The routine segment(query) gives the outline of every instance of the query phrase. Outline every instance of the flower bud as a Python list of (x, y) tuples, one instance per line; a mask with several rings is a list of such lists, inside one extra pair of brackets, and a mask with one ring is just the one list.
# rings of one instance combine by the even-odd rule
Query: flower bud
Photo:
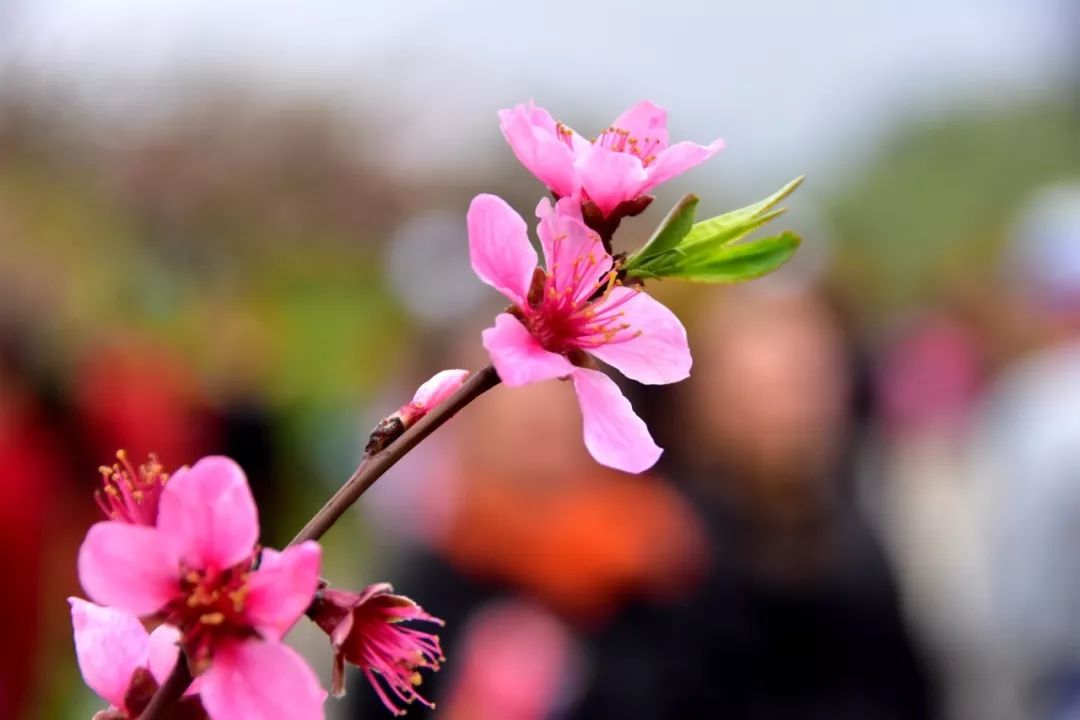
[(458, 369), (442, 370), (420, 386), (417, 390), (411, 402), (401, 407), (394, 413), (380, 421), (372, 431), (365, 447), (366, 454), (371, 455), (383, 450), (406, 430), (447, 399), (462, 386), (469, 374), (467, 370)]

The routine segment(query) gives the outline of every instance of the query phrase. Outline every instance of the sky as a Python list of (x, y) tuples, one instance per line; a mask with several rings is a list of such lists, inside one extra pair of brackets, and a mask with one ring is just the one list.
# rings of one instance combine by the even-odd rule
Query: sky
[(751, 175), (764, 189), (804, 172), (830, 177), (854, 164), (898, 120), (945, 112), (961, 103), (1008, 103), (1049, 92), (1066, 75), (1076, 29), (1065, 15), (1067, 0), (845, 0), (746, 2), (671, 0), (659, 4), (595, 0), (566, 4), (488, 0), (368, 2), (341, 0), (129, 0), (0, 0), (0, 69), (70, 89), (81, 104), (75, 110), (110, 114), (130, 122), (155, 118), (189, 102), (194, 88), (209, 78), (226, 78), (243, 86), (316, 98), (351, 116), (359, 127), (393, 128), (394, 139), (383, 152), (405, 168), (446, 170), (485, 160), (475, 149), (498, 139), (493, 110), (531, 97), (589, 136), (635, 100), (649, 98), (669, 108), (673, 137), (704, 141), (726, 138), (725, 167), (728, 178)]

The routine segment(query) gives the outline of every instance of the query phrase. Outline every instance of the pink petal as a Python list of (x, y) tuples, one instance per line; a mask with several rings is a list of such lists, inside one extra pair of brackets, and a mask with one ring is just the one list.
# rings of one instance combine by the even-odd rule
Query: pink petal
[(558, 136), (555, 121), (547, 111), (530, 104), (520, 104), (511, 109), (499, 111), (500, 125), (503, 134), (518, 160), (542, 182), (559, 196), (569, 196), (575, 192), (574, 173), (575, 148), (584, 148), (589, 143), (573, 132), (570, 145)]
[(194, 568), (227, 568), (245, 559), (251, 554), (259, 533), (257, 509), (244, 472), (233, 460), (219, 455), (202, 459), (189, 469), (177, 472), (166, 485), (160, 502), (157, 526), (160, 531), (170, 537), (184, 562)]
[(586, 226), (582, 219), (580, 202), (573, 198), (563, 198), (553, 207), (549, 199), (543, 198), (536, 208), (536, 214), (540, 221), (537, 231), (543, 249), (547, 271), (552, 275), (556, 292), (569, 287), (580, 286), (591, 290), (593, 283), (611, 268), (612, 258), (605, 250), (598, 234)]
[(85, 681), (98, 695), (117, 708), (123, 708), (125, 695), (135, 670), (147, 664), (149, 641), (148, 634), (138, 619), (131, 614), (112, 608), (103, 607), (75, 598), (69, 598), (78, 665)]
[(467, 214), (470, 256), (473, 269), (480, 279), (519, 305), (524, 304), (534, 270), (537, 266), (537, 255), (529, 241), (525, 221), (502, 199), (490, 194), (482, 194), (473, 199)]
[(181, 636), (179, 629), (171, 625), (161, 624), (149, 635), (148, 667), (152, 675), (159, 685), (164, 683), (173, 670), (179, 655), (179, 643)]
[(572, 377), (583, 416), (584, 441), (590, 453), (597, 462), (615, 469), (633, 473), (643, 472), (655, 464), (662, 451), (654, 442), (644, 422), (634, 412), (630, 404), (613, 381), (601, 372), (577, 368)]
[(460, 388), (469, 375), (469, 371), (463, 369), (441, 370), (419, 387), (414, 396), (412, 402), (421, 407), (427, 412), (438, 406)]
[(659, 153), (656, 160), (647, 168), (648, 180), (644, 192), (680, 174), (712, 157), (724, 147), (724, 140), (718, 139), (706, 147), (687, 141), (680, 142)]
[(154, 528), (110, 521), (95, 524), (89, 530), (80, 548), (78, 558), (78, 571), (81, 584), (91, 599), (101, 604), (113, 606), (139, 616), (149, 615), (157, 611), (178, 592), (179, 572), (178, 560), (168, 539)]
[(323, 705), (326, 695), (315, 674), (302, 657), (289, 647), (280, 643), (251, 640), (223, 646), (215, 655), (209, 669), (203, 674), (200, 695), (202, 703), (212, 720), (317, 720), (324, 717)]
[(619, 370), (624, 375), (636, 381), (647, 384), (668, 384), (688, 378), (692, 362), (685, 329), (679, 319), (665, 306), (644, 292), (624, 287), (614, 288), (605, 301), (596, 307), (600, 313), (604, 304), (619, 303), (618, 311), (623, 313), (622, 320), (631, 327), (625, 332), (641, 332), (638, 336), (626, 340), (607, 343), (590, 349), (591, 354)]
[(606, 217), (622, 202), (636, 198), (641, 194), (649, 179), (640, 159), (629, 153), (613, 151), (595, 144), (578, 162), (579, 179), (586, 194), (599, 208)]
[(642, 149), (649, 154), (657, 154), (668, 147), (667, 113), (665, 109), (648, 101), (641, 101), (624, 112), (612, 123), (612, 127), (628, 131), (630, 137), (635, 138)]
[(263, 551), (259, 568), (249, 578), (249, 593), (245, 601), (245, 612), (248, 619), (267, 640), (279, 640), (284, 636), (312, 602), (319, 580), (319, 570), (321, 558), (321, 549), (317, 542), (307, 541), (280, 553), (267, 549)]
[(547, 351), (532, 336), (516, 317), (507, 313), (497, 315), (494, 327), (484, 330), (482, 334), (483, 346), (487, 349), (501, 381), (512, 388), (535, 382), (567, 376), (573, 372), (574, 367), (565, 356)]

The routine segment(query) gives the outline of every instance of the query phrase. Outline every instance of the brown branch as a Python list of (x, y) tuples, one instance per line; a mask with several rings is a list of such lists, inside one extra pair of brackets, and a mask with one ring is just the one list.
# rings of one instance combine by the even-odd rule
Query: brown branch
[(419, 420), (383, 450), (363, 459), (354, 473), (293, 539), (289, 545), (294, 545), (307, 540), (318, 540), (372, 484), (420, 442), (467, 405), (500, 382), (493, 366), (489, 365), (475, 373), (448, 399)]
[[(312, 518), (290, 543), (290, 546), (308, 540), (318, 540), (373, 483), (425, 438), (475, 399), (498, 384), (500, 380), (493, 366), (489, 365), (475, 373), (449, 398), (410, 427), (384, 449), (370, 456), (366, 455), (352, 475)], [(166, 720), (169, 710), (181, 697), (193, 679), (182, 654), (172, 673), (156, 693), (139, 720)]]

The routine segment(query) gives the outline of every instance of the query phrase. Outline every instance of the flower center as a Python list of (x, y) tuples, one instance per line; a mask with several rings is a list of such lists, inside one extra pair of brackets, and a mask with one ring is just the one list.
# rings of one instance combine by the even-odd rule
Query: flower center
[[(635, 295), (630, 292), (612, 302), (610, 297), (615, 288), (620, 286), (617, 266), (601, 273), (601, 260), (597, 252), (591, 251), (575, 258), (568, 269), (554, 265), (547, 272), (537, 271), (529, 295), (529, 303), (522, 311), (525, 323), (531, 334), (547, 351), (564, 354), (576, 349), (586, 350), (614, 342), (623, 342), (639, 335), (641, 331), (630, 331), (630, 325), (623, 321), (624, 312), (619, 308)], [(560, 258), (560, 245), (565, 239), (565, 235), (554, 238), (552, 258)]]
[[(655, 162), (658, 150), (662, 149), (660, 139), (648, 137), (639, 138), (633, 135), (629, 130), (612, 126), (603, 131), (592, 143), (616, 152), (626, 153), (638, 157), (641, 161), (644, 168)], [(561, 122), (556, 122), (555, 127), (556, 137), (573, 150), (573, 130)]]
[(166, 607), (166, 622), (179, 628), (183, 636), (182, 645), (194, 667), (199, 670), (208, 663), (216, 646), (224, 639), (241, 639), (255, 635), (245, 612), (245, 601), (249, 591), (248, 582), (257, 552), (252, 559), (222, 571), (190, 569), (182, 572), (178, 597)]
[(626, 129), (614, 127), (608, 127), (592, 143), (616, 152), (626, 153), (637, 157), (641, 160), (643, 167), (647, 167), (656, 160), (656, 152), (661, 144), (659, 139), (647, 137), (639, 138), (634, 136)]
[(169, 477), (154, 454), (150, 454), (148, 461), (135, 469), (130, 462), (124, 449), (116, 452), (118, 462), (110, 466), (101, 466), (98, 471), (102, 474), (102, 487), (95, 492), (95, 498), (100, 508), (110, 520), (140, 525), (155, 525), (159, 500), (163, 488)]

